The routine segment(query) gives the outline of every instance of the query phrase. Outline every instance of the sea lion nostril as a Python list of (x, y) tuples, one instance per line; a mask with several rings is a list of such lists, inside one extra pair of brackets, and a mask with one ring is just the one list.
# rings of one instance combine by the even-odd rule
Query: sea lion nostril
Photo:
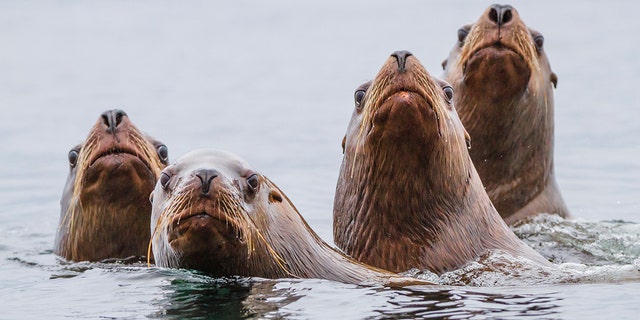
[(490, 20), (495, 23), (499, 26), (501, 26), (507, 23), (512, 20), (513, 16), (512, 9), (514, 8), (509, 5), (502, 5), (494, 4), (489, 11), (488, 15)]
[(498, 24), (498, 11), (494, 8), (492, 7), (489, 12), (489, 19), (497, 24)]
[(502, 18), (502, 24), (505, 24), (512, 20), (512, 12), (510, 8), (505, 8), (503, 9)]
[(201, 188), (202, 194), (208, 194), (210, 189), (211, 183), (211, 181), (219, 175), (219, 172), (213, 169), (200, 169), (195, 172), (195, 176), (196, 176), (200, 179), (202, 190)]
[(122, 122), (123, 118), (128, 115), (122, 110), (118, 109), (112, 109), (114, 110), (109, 110), (104, 112), (101, 116), (103, 123), (107, 128), (110, 132), (115, 132), (115, 130)]
[(391, 56), (395, 57), (397, 61), (398, 67), (398, 71), (400, 72), (404, 72), (407, 58), (412, 55), (412, 53), (408, 51), (404, 50), (400, 51), (397, 51), (391, 54)]
[(115, 122), (115, 126), (117, 127), (122, 121), (123, 117), (127, 116), (127, 115), (124, 111), (119, 109), (114, 109), (116, 110), (113, 110)]

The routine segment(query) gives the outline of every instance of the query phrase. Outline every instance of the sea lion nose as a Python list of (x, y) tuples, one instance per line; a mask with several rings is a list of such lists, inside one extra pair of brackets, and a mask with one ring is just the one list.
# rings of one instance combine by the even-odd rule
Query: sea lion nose
[(499, 26), (501, 26), (507, 23), (512, 20), (513, 14), (513, 7), (509, 5), (503, 5), (495, 4), (490, 7), (489, 14), (489, 19), (495, 23)]
[(211, 183), (211, 181), (219, 175), (219, 172), (213, 169), (200, 169), (195, 172), (195, 175), (200, 179), (201, 183), (201, 190), (203, 195), (204, 195), (208, 194), (210, 189)]
[(398, 67), (398, 71), (400, 72), (404, 72), (405, 70), (406, 59), (410, 56), (412, 55), (412, 53), (408, 51), (404, 50), (400, 51), (397, 51), (391, 54), (391, 56), (395, 57), (397, 61)]
[(112, 109), (114, 110), (109, 110), (104, 112), (101, 116), (104, 124), (106, 125), (108, 130), (114, 133), (119, 124), (122, 122), (123, 117), (126, 117), (127, 115), (123, 110), (117, 109)]

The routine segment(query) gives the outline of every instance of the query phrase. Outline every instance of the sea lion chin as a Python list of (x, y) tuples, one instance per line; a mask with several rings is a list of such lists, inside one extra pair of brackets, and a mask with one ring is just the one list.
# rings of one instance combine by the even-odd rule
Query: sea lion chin
[(406, 51), (398, 51), (389, 57), (373, 81), (362, 85), (355, 92), (355, 107), (343, 144), (344, 156), (336, 189), (334, 208), (334, 241), (344, 252), (362, 262), (396, 272), (417, 268), (440, 273), (458, 268), (489, 250), (496, 249), (546, 264), (546, 260), (519, 240), (507, 226), (492, 206), (468, 154), (469, 138), (458, 117), (452, 102), (454, 91), (448, 83), (432, 77), (412, 54)]
[(98, 119), (84, 142), (72, 149), (69, 153), (70, 171), (61, 200), (61, 212), (60, 221), (56, 236), (54, 252), (65, 259), (73, 261), (98, 261), (106, 259), (127, 258), (133, 256), (144, 257), (147, 253), (146, 249), (150, 235), (148, 227), (151, 208), (147, 200), (159, 174), (168, 162), (168, 151), (165, 145), (139, 131), (124, 111), (115, 109), (104, 112)]
[(151, 245), (156, 265), (163, 267), (195, 269), (214, 276), (239, 276), (273, 278), (318, 278), (354, 284), (381, 284), (388, 285), (429, 284), (417, 279), (400, 277), (390, 272), (368, 266), (353, 260), (329, 246), (313, 232), (283, 192), (271, 181), (251, 168), (244, 160), (228, 152), (216, 150), (196, 150), (185, 155), (163, 170), (152, 194)]
[(464, 125), (475, 143), (470, 154), (490, 197), (496, 208), (507, 223), (512, 224), (518, 220), (539, 213), (554, 213), (566, 218), (570, 216), (555, 180), (553, 158), (554, 118), (553, 88), (557, 85), (557, 76), (552, 72), (544, 48), (544, 37), (538, 32), (527, 27), (516, 10), (510, 5), (491, 5), (474, 24), (462, 27), (458, 32), (458, 41), (443, 64), (445, 78), (453, 87), (456, 93), (454, 102)]

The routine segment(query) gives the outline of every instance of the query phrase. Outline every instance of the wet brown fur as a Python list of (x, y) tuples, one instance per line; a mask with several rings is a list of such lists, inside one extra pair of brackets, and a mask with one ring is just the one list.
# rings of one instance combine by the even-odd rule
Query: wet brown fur
[(540, 33), (527, 28), (514, 8), (511, 20), (500, 27), (489, 18), (489, 7), (474, 25), (462, 27), (469, 32), (463, 43), (458, 42), (445, 62), (445, 77), (452, 85), (455, 92), (454, 101), (462, 122), (474, 141), (470, 154), (489, 195), (497, 210), (508, 224), (537, 213), (554, 213), (564, 217), (570, 217), (555, 180), (553, 158), (554, 118), (553, 86), (557, 85), (557, 76), (552, 72), (543, 48), (537, 48), (533, 38)]
[[(311, 229), (288, 198), (274, 183), (264, 176), (258, 175), (260, 187), (255, 194), (248, 190), (245, 181), (247, 174), (232, 176), (219, 169), (220, 175), (211, 181), (211, 191), (205, 195), (200, 193), (202, 182), (194, 174), (187, 171), (182, 172), (172, 165), (165, 170), (177, 181), (167, 190), (157, 186), (153, 196), (154, 207), (152, 244), (157, 265), (165, 267), (175, 267), (195, 269), (217, 276), (243, 276), (273, 278), (317, 278), (356, 284), (381, 284), (393, 286), (428, 283), (416, 279), (400, 277), (392, 273), (365, 265), (353, 260), (329, 246)], [(206, 154), (217, 151), (204, 149), (205, 155), (197, 155), (200, 168), (215, 168), (218, 160), (207, 160)], [(238, 162), (239, 171), (248, 172), (246, 166)]]
[(443, 89), (447, 84), (431, 77), (414, 56), (407, 57), (405, 72), (399, 71), (396, 58), (392, 56), (386, 62), (371, 85), (366, 84), (360, 89), (367, 90), (360, 107), (355, 108), (344, 142), (344, 156), (337, 185), (334, 207), (334, 241), (344, 252), (362, 262), (396, 272), (417, 268), (440, 272), (456, 269), (489, 249), (500, 249), (517, 256), (524, 256), (543, 263), (548, 263), (542, 257), (519, 240), (509, 229), (492, 206), (468, 154), (466, 133), (452, 105), (447, 102)]
[(157, 154), (155, 144), (160, 144), (138, 130), (125, 115), (115, 131), (110, 131), (105, 124), (103, 118), (99, 118), (83, 144), (74, 149), (79, 152), (77, 164), (71, 168), (61, 200), (61, 214), (54, 247), (54, 252), (63, 258), (72, 261), (97, 261), (114, 258), (125, 258), (133, 256), (145, 256), (150, 235), (149, 228), (151, 207), (147, 199), (155, 184), (157, 177), (166, 164), (162, 162)]

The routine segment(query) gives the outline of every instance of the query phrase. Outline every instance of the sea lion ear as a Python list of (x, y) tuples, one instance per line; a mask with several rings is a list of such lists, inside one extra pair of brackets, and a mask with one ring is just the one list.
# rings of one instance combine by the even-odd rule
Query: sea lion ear
[(342, 143), (341, 144), (343, 153), (343, 155), (345, 151), (346, 139), (346, 135), (345, 135), (342, 140)]
[(554, 88), (558, 88), (557, 87), (558, 78), (556, 74), (552, 72), (550, 76), (550, 79), (553, 84)]
[(269, 195), (268, 199), (270, 203), (279, 202), (281, 203), (283, 201), (282, 196), (277, 190), (271, 190), (269, 194)]
[(441, 63), (443, 70), (446, 70), (446, 66), (447, 66), (448, 59), (444, 59), (446, 60), (442, 60), (444, 61)]
[(467, 149), (471, 149), (471, 138), (469, 134), (465, 128), (464, 132), (465, 140), (467, 148)]

